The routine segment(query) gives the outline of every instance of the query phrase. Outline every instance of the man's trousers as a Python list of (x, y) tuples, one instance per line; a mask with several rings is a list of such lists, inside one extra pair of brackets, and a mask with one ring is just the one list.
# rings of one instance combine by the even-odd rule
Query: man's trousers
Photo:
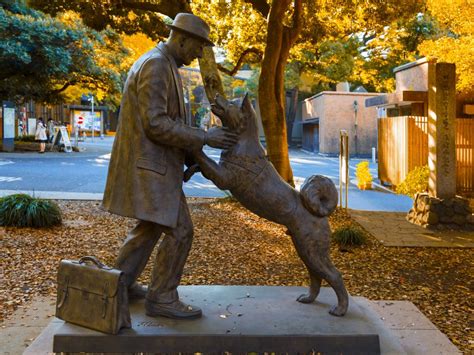
[(177, 226), (172, 228), (147, 221), (139, 221), (135, 227), (129, 233), (120, 250), (116, 263), (116, 267), (124, 272), (128, 288), (132, 285), (141, 274), (145, 266), (162, 234), (165, 234), (158, 246), (157, 254), (154, 263), (150, 282), (146, 298), (152, 302), (163, 303), (170, 303), (179, 299), (177, 288), (180, 282), (184, 266), (192, 244), (193, 234), (193, 226), (189, 211), (184, 194), (182, 192), (180, 203)]

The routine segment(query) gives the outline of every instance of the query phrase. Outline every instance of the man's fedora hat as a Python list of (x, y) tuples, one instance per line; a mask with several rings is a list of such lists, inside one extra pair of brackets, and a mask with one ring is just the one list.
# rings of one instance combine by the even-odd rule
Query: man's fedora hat
[(210, 29), (207, 23), (199, 17), (192, 14), (186, 13), (178, 13), (175, 18), (172, 24), (167, 26), (174, 30), (176, 30), (187, 34), (193, 37), (197, 38), (201, 40), (210, 46), (214, 46), (214, 43), (209, 40), (209, 35)]

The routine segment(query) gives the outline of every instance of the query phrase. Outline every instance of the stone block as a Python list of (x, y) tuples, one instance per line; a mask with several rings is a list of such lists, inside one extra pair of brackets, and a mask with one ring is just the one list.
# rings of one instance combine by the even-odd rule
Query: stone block
[(467, 223), (472, 224), (474, 225), (474, 214), (471, 214), (467, 216), (466, 221)]
[(417, 213), (415, 220), (415, 222), (413, 223), (420, 225), (423, 223), (423, 214), (421, 213)]
[(466, 223), (466, 219), (465, 215), (457, 214), (452, 217), (452, 222), (459, 226), (461, 226), (465, 224)]
[(457, 196), (455, 197), (457, 201), (467, 206), (469, 206), (469, 199), (465, 198), (461, 196)]
[(296, 297), (307, 290), (301, 287), (233, 286), (185, 286), (179, 288), (180, 294), (184, 301), (197, 305), (203, 309), (203, 317), (195, 320), (179, 321), (161, 317), (153, 318), (145, 316), (143, 300), (130, 305), (133, 329), (124, 329), (116, 336), (101, 333), (66, 323), (54, 334), (53, 351), (70, 353), (87, 352), (171, 353), (180, 352), (210, 352), (214, 353), (226, 351), (237, 353), (256, 352), (292, 352), (352, 353), (379, 354), (382, 346), (385, 353), (404, 353), (399, 343), (392, 344), (393, 334), (383, 325), (377, 313), (351, 298), (348, 313), (343, 317), (334, 317), (328, 314), (329, 307), (335, 302), (334, 292), (328, 288), (322, 288), (317, 302), (310, 304), (302, 304), (296, 301)]
[(444, 209), (444, 214), (448, 216), (452, 216), (451, 217), (455, 215), (455, 212), (453, 206), (446, 206), (445, 204)]
[(441, 203), (441, 200), (440, 199), (435, 197), (431, 197), (430, 200), (430, 204), (433, 205), (437, 205)]
[(439, 220), (438, 216), (436, 213), (432, 212), (427, 212), (423, 217), (423, 222), (428, 224), (433, 225), (438, 224)]
[(448, 198), (450, 199), (445, 199), (443, 202), (443, 204), (447, 207), (452, 207), (454, 205), (455, 199), (453, 198)]
[(431, 206), (431, 211), (439, 215), (442, 215), (443, 213), (443, 207), (441, 203), (437, 202), (438, 203), (432, 203)]
[(440, 216), (439, 214), (439, 221), (444, 224), (447, 224), (452, 223), (452, 216), (449, 216), (445, 214), (441, 214)]
[(471, 213), (469, 205), (464, 203), (462, 200), (456, 200), (453, 207), (455, 213), (457, 214), (466, 215)]

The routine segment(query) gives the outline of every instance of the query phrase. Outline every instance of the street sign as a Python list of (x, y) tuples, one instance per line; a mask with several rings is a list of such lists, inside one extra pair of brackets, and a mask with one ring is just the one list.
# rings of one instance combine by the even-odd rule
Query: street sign
[(14, 151), (15, 124), (15, 107), (13, 103), (7, 101), (3, 101), (1, 110), (2, 120), (1, 119), (3, 126), (1, 131), (2, 133), (2, 146), (4, 151), (10, 152)]
[(51, 147), (51, 151), (56, 145), (57, 147), (58, 145), (59, 149), (63, 148), (65, 152), (69, 153), (72, 152), (72, 147), (67, 130), (65, 126), (62, 126), (58, 127), (54, 127), (55, 132), (53, 140), (53, 143)]

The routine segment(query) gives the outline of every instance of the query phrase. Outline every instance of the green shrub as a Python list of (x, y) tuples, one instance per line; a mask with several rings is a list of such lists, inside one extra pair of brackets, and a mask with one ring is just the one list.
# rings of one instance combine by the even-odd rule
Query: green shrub
[(0, 198), (0, 226), (33, 227), (47, 227), (61, 224), (62, 220), (60, 209), (56, 203), (49, 201), (32, 197), (25, 194), (15, 194)]
[(35, 136), (33, 135), (24, 135), (26, 136), (21, 136), (15, 137), (15, 139), (13, 140), (20, 142), (35, 142)]
[(365, 236), (361, 230), (357, 228), (349, 226), (338, 228), (334, 233), (333, 231), (332, 237), (335, 242), (342, 247), (346, 247), (359, 246), (365, 244), (366, 240)]
[(420, 166), (416, 167), (408, 173), (404, 181), (396, 187), (396, 192), (399, 194), (404, 194), (414, 198), (415, 194), (418, 193), (427, 191), (428, 188), (429, 170), (428, 166)]

